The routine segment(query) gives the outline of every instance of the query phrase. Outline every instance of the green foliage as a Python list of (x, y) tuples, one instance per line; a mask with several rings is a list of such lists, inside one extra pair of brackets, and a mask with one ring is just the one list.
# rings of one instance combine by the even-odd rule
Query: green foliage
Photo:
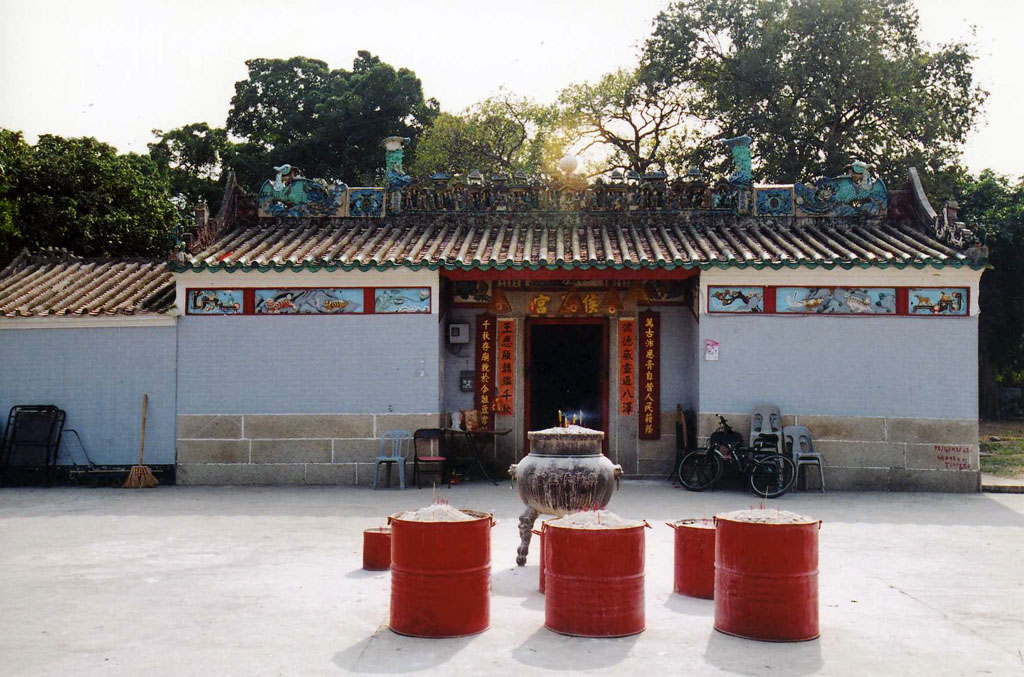
[(595, 169), (601, 171), (617, 168), (630, 169), (643, 174), (654, 168), (665, 170), (672, 158), (683, 154), (688, 146), (685, 123), (691, 116), (692, 101), (686, 83), (655, 83), (642, 77), (642, 73), (620, 69), (604, 76), (595, 84), (586, 83), (569, 86), (560, 93), (561, 123), (570, 137), (578, 140), (580, 153), (584, 153), (596, 146), (608, 152)]
[(723, 154), (713, 138), (748, 133), (754, 138), (755, 178), (771, 182), (838, 174), (854, 158), (874, 164), (887, 181), (902, 180), (909, 165), (932, 170), (954, 163), (967, 134), (976, 121), (986, 94), (973, 80), (973, 53), (967, 44), (955, 42), (931, 48), (920, 42), (918, 14), (908, 0), (679, 0), (657, 17), (654, 32), (645, 47), (640, 79), (660, 89), (682, 84), (694, 87), (693, 113), (713, 128), (696, 148), (677, 160), (680, 164), (722, 162)]
[(92, 138), (66, 138), (50, 135), (42, 135), (35, 146), (27, 146), (18, 133), (0, 129), (0, 163), (4, 170), (0, 185), (0, 218), (2, 222), (0, 260), (9, 260), (22, 246), (34, 250), (49, 247), (60, 247), (84, 256), (113, 255), (165, 255), (170, 245), (170, 235), (179, 217), (168, 196), (167, 183), (157, 165), (147, 155), (118, 155), (115, 149)]
[(437, 113), (437, 102), (424, 100), (420, 81), (411, 70), (394, 68), (367, 52), (359, 51), (351, 70), (330, 70), (325, 62), (304, 57), (282, 59), (254, 59), (246, 62), (249, 71), (247, 79), (236, 83), (227, 120), (227, 131), (242, 140), (226, 156), (227, 163), (235, 170), (242, 185), (255, 188), (272, 173), (272, 166), (287, 163), (299, 168), (305, 176), (343, 181), (351, 185), (375, 182), (383, 165), (382, 139), (392, 135), (415, 137)]
[(525, 98), (518, 98), (504, 92), (472, 106), (459, 116), (441, 112), (423, 132), (417, 143), (414, 163), (410, 164), (410, 173), (419, 176), (426, 176), (439, 171), (462, 175), (476, 168), (488, 176), (499, 173), (510, 174), (522, 170), (534, 176), (545, 176), (562, 149), (555, 131), (556, 112), (550, 107), (540, 106)]
[(0, 264), (5, 263), (9, 257), (8, 252), (15, 251), (20, 240), (20, 232), (17, 225), (18, 217), (18, 201), (16, 197), (16, 190), (23, 172), (31, 149), (23, 138), (20, 132), (15, 132), (0, 128)]
[(1013, 181), (986, 169), (976, 178), (968, 177), (963, 181), (957, 197), (962, 207), (961, 219), (968, 223), (980, 224), (989, 249), (989, 260), (992, 267), (983, 274), (981, 282), (979, 332), (980, 352), (984, 361), (990, 364), (996, 376), (1005, 381), (1018, 383), (1024, 376), (1024, 180)]
[(157, 137), (157, 142), (148, 144), (150, 157), (161, 172), (167, 177), (172, 197), (183, 213), (183, 217), (196, 205), (205, 201), (215, 214), (223, 194), (223, 189), (219, 182), (223, 158), (229, 146), (225, 129), (211, 128), (206, 122), (189, 124), (167, 132), (152, 130)]

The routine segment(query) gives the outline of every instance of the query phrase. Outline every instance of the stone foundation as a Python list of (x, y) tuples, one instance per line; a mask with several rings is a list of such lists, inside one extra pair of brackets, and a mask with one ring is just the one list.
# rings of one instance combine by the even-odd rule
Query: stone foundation
[[(784, 415), (784, 425), (802, 425), (809, 428), (817, 451), (823, 456), (826, 490), (850, 490), (980, 492), (980, 464), (977, 420), (969, 420), (797, 415)], [(706, 444), (707, 436), (718, 427), (717, 414), (701, 412), (698, 417), (698, 440), (700, 445)], [(730, 425), (748, 439), (750, 417), (749, 413), (723, 413)], [(809, 489), (819, 489), (817, 474), (812, 468), (807, 472)]]
[[(183, 415), (177, 417), (177, 483), (188, 485), (368, 485), (372, 483), (380, 448), (379, 436), (388, 430), (403, 429), (413, 432), (419, 428), (438, 427), (440, 413), (422, 414), (325, 414)], [(412, 480), (412, 454), (407, 459), (407, 484)], [(397, 470), (393, 470), (393, 483), (397, 483)]]

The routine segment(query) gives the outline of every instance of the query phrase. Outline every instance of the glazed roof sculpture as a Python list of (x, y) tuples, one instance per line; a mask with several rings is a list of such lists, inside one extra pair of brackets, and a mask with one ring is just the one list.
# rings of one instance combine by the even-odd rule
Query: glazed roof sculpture
[(750, 136), (723, 140), (731, 150), (735, 169), (728, 178), (710, 182), (697, 170), (670, 181), (662, 171), (641, 175), (617, 172), (589, 184), (572, 174), (541, 184), (522, 173), (487, 177), (475, 170), (460, 181), (443, 172), (415, 181), (401, 167), (404, 137), (386, 139), (386, 186), (354, 188), (302, 179), (293, 168), (263, 185), (256, 199), (240, 190), (231, 178), (221, 212), (215, 219), (203, 219), (184, 237), (171, 264), (173, 270), (383, 269), (393, 267), (491, 270), (793, 267), (984, 266), (987, 252), (967, 227), (956, 221), (956, 209), (950, 205), (937, 215), (923, 193), (916, 171), (911, 169), (905, 186), (892, 192), (865, 162), (851, 162), (844, 174), (807, 183), (762, 185), (751, 182)]

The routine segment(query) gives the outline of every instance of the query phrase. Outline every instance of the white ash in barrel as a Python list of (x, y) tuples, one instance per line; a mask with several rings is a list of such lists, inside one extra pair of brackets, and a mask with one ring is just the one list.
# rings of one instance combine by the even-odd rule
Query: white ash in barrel
[(609, 511), (599, 510), (595, 511), (583, 511), (564, 516), (547, 522), (546, 526), (567, 528), (590, 529), (607, 529), (628, 528), (640, 526), (644, 526), (644, 522), (621, 517)]
[(415, 510), (400, 513), (394, 517), (399, 520), (422, 522), (452, 522), (471, 521), (479, 518), (470, 515), (446, 504), (434, 504)]
[(784, 510), (770, 509), (750, 509), (734, 511), (717, 516), (718, 519), (725, 519), (738, 522), (769, 524), (805, 524), (818, 522), (818, 520), (808, 516)]

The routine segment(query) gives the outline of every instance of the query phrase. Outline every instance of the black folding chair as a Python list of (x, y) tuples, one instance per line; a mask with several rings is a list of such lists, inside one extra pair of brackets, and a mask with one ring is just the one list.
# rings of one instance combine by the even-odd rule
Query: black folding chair
[(12, 482), (31, 484), (49, 484), (52, 480), (63, 433), (66, 416), (64, 411), (53, 405), (17, 405), (11, 408), (0, 449), (0, 481), (6, 484)]

